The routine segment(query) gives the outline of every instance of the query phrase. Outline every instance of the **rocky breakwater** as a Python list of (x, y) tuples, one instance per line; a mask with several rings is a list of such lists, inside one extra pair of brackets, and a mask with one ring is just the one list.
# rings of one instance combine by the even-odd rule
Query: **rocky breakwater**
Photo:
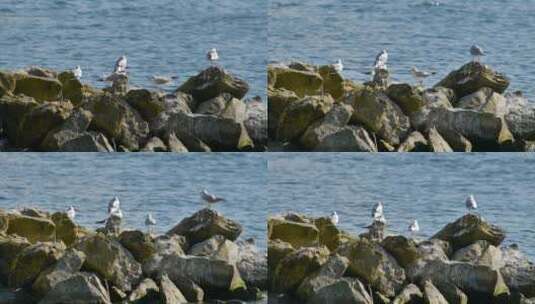
[(1, 292), (0, 303), (162, 303), (239, 303), (243, 301), (254, 301), (263, 298), (267, 283), (267, 254), (259, 252), (252, 240), (237, 240), (243, 230), (240, 224), (209, 209), (203, 209), (184, 219), (164, 235), (152, 235), (136, 230), (123, 230), (113, 235), (87, 229), (76, 224), (63, 213), (50, 214), (32, 209), (26, 209), (21, 211), (11, 212), (0, 211), (0, 286), (4, 285), (10, 292)]
[(419, 303), (438, 304), (496, 303), (521, 304), (535, 303), (535, 266), (515, 245), (499, 247), (505, 238), (504, 230), (487, 222), (478, 215), (468, 214), (445, 226), (432, 237), (426, 240), (387, 233), (385, 237), (373, 238), (370, 233), (352, 236), (332, 223), (328, 217), (314, 218), (293, 214), (269, 218), (268, 263), (270, 299), (275, 303), (341, 303), (370, 304), (374, 303), (411, 304)]
[(123, 151), (187, 152), (222, 151), (261, 151), (265, 149), (267, 140), (267, 109), (263, 101), (243, 99), (249, 88), (248, 84), (219, 67), (213, 66), (188, 79), (171, 95), (145, 89), (129, 87), (127, 75), (112, 74), (112, 86), (101, 90), (82, 83), (71, 71), (59, 72), (41, 68), (33, 68), (26, 71), (0, 72), (0, 150), (15, 151), (27, 150), (31, 151), (100, 152)]
[(449, 74), (432, 88), (404, 83), (392, 83), (387, 70), (380, 70), (381, 75), (366, 83), (359, 83), (346, 79), (331, 66), (316, 66), (303, 63), (273, 64), (268, 67), (268, 94), (269, 140), (275, 144), (282, 143), (285, 150), (328, 151), (360, 151), (364, 152), (383, 151), (414, 152), (427, 151), (435, 152), (504, 151), (535, 151), (535, 105), (529, 104), (518, 92), (504, 94), (509, 85), (507, 77), (478, 62), (470, 62)]

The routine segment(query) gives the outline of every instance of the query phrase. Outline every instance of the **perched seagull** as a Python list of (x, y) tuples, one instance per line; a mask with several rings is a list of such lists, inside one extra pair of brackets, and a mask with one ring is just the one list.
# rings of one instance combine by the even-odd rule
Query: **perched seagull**
[(333, 66), (336, 72), (341, 73), (343, 71), (344, 67), (341, 59), (337, 59), (339, 60), (337, 62), (333, 64)]
[(339, 217), (336, 211), (333, 211), (331, 214), (330, 218), (331, 222), (335, 225), (337, 225), (339, 221)]
[(79, 80), (82, 78), (82, 70), (80, 66), (78, 64), (72, 71), (75, 77)]
[(420, 228), (417, 220), (413, 220), (411, 224), (409, 225), (408, 229), (411, 234), (415, 234), (419, 232)]
[(424, 79), (430, 76), (435, 74), (435, 72), (429, 72), (420, 70), (415, 67), (412, 67), (411, 70), (410, 69), (412, 75), (418, 83), (418, 84), (422, 84)]
[(384, 209), (383, 203), (380, 200), (374, 207), (372, 210), (372, 218), (377, 221), (381, 221), (382, 218), (382, 222), (385, 222), (383, 209)]
[(386, 49), (383, 49), (376, 57), (375, 63), (374, 64), (374, 68), (377, 69), (387, 69), (388, 53)]
[(480, 58), (481, 56), (485, 56), (485, 54), (482, 48), (477, 45), (472, 45), (470, 49), (470, 53), (473, 57), (473, 61), (476, 62), (480, 62)]
[(212, 48), (207, 54), (206, 56), (208, 61), (209, 61), (213, 64), (217, 61), (219, 60), (219, 56), (217, 51), (216, 48)]
[(210, 206), (210, 205), (221, 201), (225, 201), (225, 199), (220, 197), (215, 196), (214, 194), (210, 194), (205, 188), (204, 190), (202, 190), (200, 194), (202, 199)]
[(477, 203), (475, 199), (474, 195), (470, 194), (467, 198), (465, 202), (467, 208), (469, 213), (473, 210), (476, 210), (478, 207)]
[(67, 216), (71, 221), (75, 221), (74, 220), (76, 216), (76, 212), (74, 207), (72, 206), (71, 205), (67, 211)]
[(120, 209), (120, 202), (117, 196), (115, 196), (108, 204), (108, 214), (111, 214), (113, 210)]
[(127, 66), (127, 58), (125, 54), (117, 59), (114, 70), (114, 73), (121, 74), (126, 74)]
[(152, 230), (152, 227), (156, 225), (156, 221), (153, 217), (151, 213), (148, 213), (145, 220), (145, 225), (146, 225), (148, 229), (148, 233), (150, 234)]

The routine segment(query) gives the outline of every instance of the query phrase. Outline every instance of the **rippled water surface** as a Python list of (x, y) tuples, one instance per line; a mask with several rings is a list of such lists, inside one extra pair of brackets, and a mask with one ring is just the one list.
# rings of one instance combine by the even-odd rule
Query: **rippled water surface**
[(305, 154), (282, 154), (270, 155), (268, 165), (269, 169), (268, 204), (270, 213), (275, 214), (290, 211), (296, 211), (318, 216), (330, 214), (334, 209), (339, 213), (341, 228), (356, 233), (364, 232), (363, 226), (369, 224), (372, 205), (380, 199), (385, 202), (385, 215), (393, 232), (405, 233), (410, 222), (414, 217), (420, 222), (421, 238), (431, 236), (446, 224), (465, 214), (464, 200), (469, 193), (473, 193), (478, 201), (481, 215), (487, 220), (504, 228), (507, 233), (506, 244), (517, 243), (523, 251), (535, 260), (535, 189), (533, 185), (535, 178), (535, 156), (526, 154), (450, 154), (446, 155), (420, 154), (384, 154), (380, 156), (372, 154), (350, 154), (309, 153)]
[(343, 58), (346, 67), (345, 76), (356, 80), (367, 80), (370, 76), (363, 74), (370, 70), (376, 55), (382, 48), (388, 48), (390, 56), (389, 66), (395, 81), (412, 81), (409, 71), (411, 66), (438, 72), (425, 82), (428, 86), (434, 84), (448, 73), (470, 60), (468, 49), (475, 42), (489, 52), (483, 61), (509, 76), (512, 82), (510, 90), (523, 90), (531, 100), (535, 100), (535, 41), (532, 36), (535, 31), (535, 0), (471, 0), (467, 1), (449, 0), (401, 0), (397, 1), (379, 0), (368, 1), (360, 0), (349, 1), (337, 0), (273, 0), (270, 5), (269, 28), (269, 60), (301, 59), (320, 64), (335, 62), (337, 58)]
[(267, 178), (266, 161), (257, 154), (227, 154), (155, 155), (81, 154), (47, 154), (41, 153), (7, 154), (0, 154), (0, 208), (10, 209), (25, 206), (32, 206), (51, 211), (61, 211), (73, 205), (80, 209), (75, 220), (81, 225), (96, 228), (95, 221), (105, 218), (108, 201), (115, 195), (119, 196), (125, 218), (123, 222), (125, 227), (144, 229), (144, 220), (147, 213), (151, 212), (158, 222), (155, 231), (161, 233), (165, 232), (185, 217), (189, 216), (204, 206), (200, 201), (199, 192), (204, 188), (218, 195), (225, 197), (227, 201), (214, 206), (217, 211), (243, 225), (243, 238), (255, 237), (258, 247), (265, 249), (266, 229), (266, 186)]
[(180, 82), (208, 66), (205, 60), (205, 53), (214, 46), (219, 50), (222, 66), (247, 81), (251, 87), (251, 95), (265, 95), (265, 68), (267, 53), (267, 0), (195, 0), (153, 0), (149, 1), (133, 0), (95, 1), (77, 0), (36, 0), (32, 1), (2, 0), (0, 4), (0, 69), (21, 68), (30, 65), (42, 65), (57, 69), (70, 69), (79, 64), (84, 72), (84, 81), (96, 84), (95, 80), (104, 73), (109, 73), (113, 68), (116, 58), (126, 52), (129, 60), (131, 84), (150, 87), (149, 76), (156, 74), (181, 76)]

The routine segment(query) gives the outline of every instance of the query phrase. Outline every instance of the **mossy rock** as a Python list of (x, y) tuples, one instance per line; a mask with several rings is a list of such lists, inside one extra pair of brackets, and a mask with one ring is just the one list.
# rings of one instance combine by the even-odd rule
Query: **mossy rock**
[(269, 275), (268, 276), (271, 281), (274, 274), (276, 268), (280, 261), (286, 256), (291, 253), (295, 251), (295, 250), (290, 243), (285, 242), (278, 239), (272, 240), (270, 239), (268, 242), (268, 271)]
[(66, 213), (62, 212), (57, 212), (50, 216), (55, 225), (56, 229), (56, 241), (64, 241), (65, 245), (69, 246), (76, 242), (80, 237), (79, 232), (80, 228), (68, 217)]
[(272, 86), (277, 89), (282, 88), (292, 91), (301, 98), (306, 96), (319, 94), (323, 84), (323, 78), (316, 72), (305, 70), (301, 70), (280, 66), (270, 65), (267, 70), (275, 76), (275, 84)]
[(389, 86), (386, 92), (389, 98), (395, 102), (402, 110), (404, 114), (410, 116), (412, 113), (420, 111), (425, 104), (425, 101), (423, 97), (423, 90), (419, 87), (414, 87), (408, 84), (404, 83), (398, 84), (393, 84)]
[(65, 250), (65, 246), (60, 243), (53, 243), (47, 242), (45, 243), (38, 243), (27, 247), (22, 250), (12, 264), (9, 275), (9, 286), (12, 288), (29, 287), (41, 272), (52, 265), (60, 259)]
[(405, 237), (401, 235), (395, 236), (388, 236), (382, 240), (381, 244), (383, 248), (393, 256), (401, 266), (405, 268), (415, 262), (420, 258), (420, 254), (417, 247), (417, 243), (413, 240)]
[(31, 245), (31, 244), (26, 238), (14, 235), (4, 236), (0, 235), (0, 283), (7, 285), (8, 283), (8, 278), (10, 269), (13, 262), (21, 251), (25, 248)]
[(14, 93), (17, 94), (23, 94), (35, 98), (38, 102), (51, 101), (57, 101), (62, 99), (62, 85), (59, 80), (54, 78), (42, 77), (19, 73), (20, 74), (16, 74), (16, 85)]
[(13, 96), (5, 95), (2, 97), (0, 97), (0, 119), (3, 123), (4, 130), (10, 142), (15, 143), (18, 139), (18, 133), (19, 127), (23, 119), (23, 117), (33, 109), (39, 105), (39, 104), (34, 98), (20, 95), (18, 96)]
[(0, 98), (4, 95), (10, 95), (14, 92), (16, 84), (16, 80), (15, 76), (11, 73), (10, 72), (0, 71)]
[(314, 220), (314, 225), (318, 228), (319, 232), (319, 244), (327, 247), (331, 251), (335, 251), (341, 243), (341, 233), (337, 226), (333, 224), (329, 217), (322, 217)]
[(268, 122), (269, 120), (268, 129), (269, 135), (271, 138), (275, 138), (281, 115), (289, 104), (298, 100), (299, 98), (294, 92), (283, 88), (278, 89), (274, 89), (270, 88), (268, 91)]
[(334, 68), (332, 65), (326, 65), (319, 67), (318, 71), (323, 80), (323, 89), (324, 93), (329, 94), (336, 100), (339, 100), (344, 95), (345, 91), (345, 84), (343, 76), (338, 72)]
[(319, 236), (320, 236), (318, 228), (313, 224), (309, 224), (290, 221), (278, 218), (272, 218), (268, 220), (268, 239), (278, 239), (290, 244), (297, 249), (302, 247), (315, 246), (319, 244)]
[(151, 121), (156, 118), (159, 114), (165, 110), (165, 103), (163, 99), (159, 97), (157, 93), (144, 89), (136, 89), (128, 91), (125, 97), (126, 102), (129, 104), (140, 113), (144, 120)]
[(84, 93), (84, 89), (82, 83), (74, 75), (73, 71), (66, 71), (59, 74), (58, 77), (59, 80), (62, 84), (62, 92), (63, 98), (70, 100), (73, 105), (77, 106), (81, 104), (83, 99)]
[(138, 230), (127, 230), (122, 232), (119, 236), (119, 241), (127, 250), (131, 252), (135, 259), (142, 264), (149, 260), (156, 252), (156, 247), (154, 242), (150, 235), (147, 235), (142, 232)]
[(9, 234), (15, 234), (19, 236), (27, 238), (31, 243), (39, 242), (53, 241), (55, 237), (55, 224), (49, 219), (33, 217), (15, 214), (9, 214), (8, 216), (9, 224), (7, 232)]

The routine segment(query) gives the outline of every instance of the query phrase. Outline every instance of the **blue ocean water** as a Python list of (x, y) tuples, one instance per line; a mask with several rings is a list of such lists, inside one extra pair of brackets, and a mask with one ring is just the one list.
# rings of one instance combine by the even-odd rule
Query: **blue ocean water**
[(204, 56), (210, 48), (215, 47), (219, 50), (221, 66), (247, 81), (251, 87), (250, 95), (265, 96), (265, 70), (267, 54), (267, 0), (236, 1), (232, 0), (159, 0), (147, 1), (137, 0), (95, 1), (77, 0), (37, 0), (33, 1), (1, 0), (0, 5), (0, 69), (22, 68), (31, 65), (40, 65), (58, 69), (70, 69), (79, 64), (84, 72), (84, 81), (97, 85), (96, 78), (112, 70), (116, 59), (125, 52), (128, 58), (131, 85), (152, 87), (149, 77), (154, 74), (165, 75), (179, 75), (179, 84), (208, 66)]
[(385, 202), (385, 214), (391, 232), (407, 234), (408, 225), (412, 219), (418, 219), (420, 226), (420, 238), (430, 237), (445, 225), (455, 220), (466, 213), (464, 201), (468, 194), (473, 193), (480, 207), (479, 212), (485, 219), (504, 228), (507, 233), (505, 244), (517, 243), (523, 251), (535, 260), (535, 210), (533, 182), (535, 178), (535, 155), (519, 153), (501, 154), (398, 154), (301, 153), (297, 154), (285, 153), (268, 156), (268, 203), (270, 215), (291, 211), (295, 211), (317, 216), (329, 215), (335, 209), (339, 215), (341, 228), (354, 233), (361, 233), (366, 230), (362, 227), (370, 223), (371, 208), (379, 199)]
[(340, 57), (345, 63), (345, 77), (357, 80), (369, 80), (370, 76), (364, 74), (370, 71), (377, 53), (384, 48), (388, 49), (390, 57), (388, 65), (395, 81), (412, 81), (409, 70), (412, 65), (425, 70), (433, 70), (438, 73), (426, 80), (425, 84), (430, 86), (471, 59), (468, 50), (474, 42), (489, 52), (483, 61), (497, 70), (505, 73), (511, 80), (510, 90), (522, 90), (528, 98), (535, 99), (535, 59), (534, 22), (535, 0), (513, 0), (400, 0), (396, 1), (380, 0), (365, 1), (361, 0), (348, 1), (338, 0), (273, 0), (269, 7), (269, 59), (283, 61), (291, 59), (307, 60), (318, 64), (333, 63)]
[(157, 221), (155, 232), (164, 233), (184, 218), (193, 214), (205, 205), (201, 203), (199, 192), (205, 187), (211, 192), (226, 198), (225, 202), (217, 204), (213, 208), (227, 217), (237, 221), (243, 226), (242, 238), (254, 237), (259, 248), (266, 249), (266, 188), (267, 178), (266, 161), (258, 154), (251, 153), (245, 154), (160, 154), (156, 155), (136, 154), (69, 153), (54, 154), (42, 153), (1, 153), (0, 158), (0, 208), (9, 209), (25, 206), (37, 207), (49, 211), (62, 211), (72, 205), (79, 209), (76, 220), (80, 225), (96, 228), (95, 221), (106, 218), (107, 202), (116, 195), (119, 197), (124, 215), (123, 225), (127, 228), (136, 228), (145, 230), (144, 220), (147, 213), (151, 212)]

